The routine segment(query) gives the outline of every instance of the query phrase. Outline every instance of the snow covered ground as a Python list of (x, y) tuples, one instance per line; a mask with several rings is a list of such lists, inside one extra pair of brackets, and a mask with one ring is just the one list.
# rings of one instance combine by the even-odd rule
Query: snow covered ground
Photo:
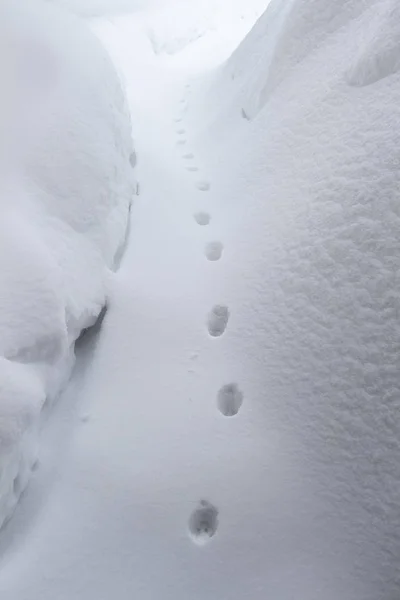
[(398, 503), (400, 475), (397, 273), (399, 269), (398, 210), (399, 175), (397, 153), (400, 11), (393, 0), (275, 0), (231, 57), (225, 60), (250, 28), (260, 5), (236, 2), (239, 11), (210, 12), (208, 4), (196, 19), (176, 1), (127, 16), (114, 16), (92, 24), (126, 78), (134, 126), (139, 194), (131, 220), (131, 239), (120, 270), (110, 282), (109, 308), (99, 334), (92, 332), (81, 342), (79, 366), (71, 385), (52, 413), (42, 437), (40, 466), (11, 523), (3, 531), (0, 594), (9, 600), (132, 600), (243, 600), (292, 600), (395, 600), (400, 592)]

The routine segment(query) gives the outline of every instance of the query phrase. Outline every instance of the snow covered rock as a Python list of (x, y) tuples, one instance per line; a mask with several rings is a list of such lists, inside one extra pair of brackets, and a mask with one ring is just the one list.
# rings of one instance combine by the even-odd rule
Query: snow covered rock
[(105, 50), (80, 21), (40, 2), (10, 2), (2, 2), (0, 10), (1, 48), (0, 70), (3, 87), (0, 116), (1, 141), (0, 146), (0, 439), (0, 526), (9, 515), (28, 479), (29, 471), (35, 461), (35, 438), (44, 401), (54, 398), (68, 377), (73, 363), (75, 341), (82, 330), (94, 323), (106, 301), (107, 279), (116, 267), (116, 257), (125, 240), (130, 208), (135, 186), (130, 158), (133, 151), (130, 121), (120, 81)]

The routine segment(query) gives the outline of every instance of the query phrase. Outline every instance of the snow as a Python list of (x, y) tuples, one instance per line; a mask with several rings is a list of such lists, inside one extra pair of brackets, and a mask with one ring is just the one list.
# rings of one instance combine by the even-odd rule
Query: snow
[(0, 525), (8, 518), (26, 485), (37, 457), (37, 436), (45, 403), (53, 400), (68, 379), (74, 360), (74, 342), (83, 329), (94, 323), (106, 302), (107, 284), (117, 251), (124, 241), (134, 186), (129, 156), (132, 151), (131, 127), (119, 80), (107, 55), (94, 36), (76, 19), (43, 5), (3, 2), (1, 9), (3, 60), (1, 67), (4, 90), (1, 114), (2, 145), (0, 155), (0, 178), (2, 212), (0, 223), (0, 457), (2, 468), (0, 482)]
[[(72, 382), (51, 413), (41, 438), (40, 465), (10, 524), (3, 530), (0, 594), (9, 600), (218, 599), (390, 600), (399, 596), (399, 510), (400, 452), (398, 358), (398, 179), (397, 138), (399, 74), (397, 68), (398, 8), (394, 0), (274, 0), (245, 39), (239, 43), (261, 6), (237, 2), (218, 17), (205, 2), (203, 15), (194, 21), (180, 2), (170, 1), (168, 23), (164, 3), (127, 15), (96, 20), (92, 25), (125, 76), (134, 129), (139, 194), (132, 213), (130, 239), (120, 270), (108, 279), (109, 307), (99, 332), (89, 332), (81, 342), (78, 364)], [(193, 3), (193, 14), (200, 15), (199, 3)]]

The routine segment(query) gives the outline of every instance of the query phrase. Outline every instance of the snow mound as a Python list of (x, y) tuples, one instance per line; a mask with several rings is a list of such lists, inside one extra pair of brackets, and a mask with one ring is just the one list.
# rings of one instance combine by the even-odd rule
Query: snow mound
[(11, 1), (2, 3), (0, 11), (2, 55), (0, 70), (3, 87), (0, 116), (0, 200), (1, 204), (0, 235), (0, 526), (10, 514), (26, 484), (36, 456), (36, 439), (43, 403), (54, 398), (68, 378), (74, 360), (74, 343), (82, 330), (94, 323), (106, 301), (107, 281), (116, 266), (116, 257), (125, 240), (130, 207), (135, 187), (130, 157), (133, 152), (130, 121), (121, 84), (106, 53), (95, 37), (75, 18), (41, 3), (18, 2), (18, 7)]
[[(396, 0), (338, 0), (275, 0), (234, 54), (215, 74), (198, 108), (207, 106), (206, 128), (197, 127), (199, 139), (213, 171), (208, 176), (218, 182), (217, 194), (237, 226), (235, 234), (223, 241), (238, 277), (230, 283), (230, 334), (237, 339), (247, 379), (239, 383), (252, 401), (253, 421), (262, 423), (266, 434), (279, 436), (286, 479), (292, 481), (280, 505), (290, 520), (280, 521), (274, 507), (266, 508), (271, 525), (263, 530), (274, 559), (287, 574), (298, 560), (298, 598), (386, 598), (398, 596), (400, 445), (398, 354), (400, 337), (398, 275), (400, 268), (400, 176), (398, 156), (399, 92), (400, 87), (399, 8)], [(284, 577), (274, 586), (274, 573), (266, 568), (263, 596), (292, 597), (293, 581)], [(318, 566), (308, 574), (306, 564)], [(294, 494), (297, 483), (303, 494)], [(295, 538), (301, 527), (307, 532)]]

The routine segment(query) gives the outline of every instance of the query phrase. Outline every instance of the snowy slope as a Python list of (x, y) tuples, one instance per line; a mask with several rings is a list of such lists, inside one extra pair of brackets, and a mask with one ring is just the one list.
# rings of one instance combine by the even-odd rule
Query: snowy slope
[(41, 413), (45, 402), (53, 399), (68, 378), (74, 357), (74, 342), (83, 329), (94, 323), (106, 300), (108, 273), (115, 267), (115, 257), (124, 241), (134, 186), (130, 158), (132, 147), (130, 122), (119, 80), (107, 55), (94, 36), (74, 18), (38, 3), (3, 2), (0, 10), (3, 52), (1, 69), (3, 86), (1, 119), (0, 178), (1, 201), (0, 242), (0, 458), (2, 466), (0, 484), (0, 525), (9, 516), (26, 484), (36, 458), (36, 437)]
[[(78, 371), (48, 428), (38, 471), (3, 538), (0, 595), (8, 600), (160, 600), (293, 600), (396, 600), (399, 596), (399, 477), (397, 272), (399, 267), (397, 130), (399, 81), (397, 72), (398, 8), (393, 1), (275, 0), (231, 58), (218, 67), (218, 59), (233, 42), (222, 21), (201, 38), (180, 40), (189, 20), (177, 25), (176, 53), (169, 53), (174, 33), (154, 11), (97, 22), (96, 29), (125, 75), (135, 127), (140, 191), (132, 221), (132, 236), (122, 268), (111, 283), (110, 307), (99, 335), (84, 353), (87, 369)], [(158, 30), (158, 55), (147, 33)], [(54, 457), (54, 443), (63, 450)]]
[[(291, 573), (294, 560), (338, 570), (337, 582), (331, 581), (327, 572), (318, 583), (323, 597), (396, 598), (399, 592), (399, 514), (397, 500), (400, 482), (398, 343), (399, 338), (397, 276), (400, 263), (398, 236), (399, 215), (398, 110), (400, 11), (396, 1), (332, 2), (299, 0), (294, 2), (274, 2), (228, 62), (210, 77), (208, 87), (192, 106), (192, 120), (211, 166), (221, 204), (235, 217), (236, 230), (230, 234), (232, 276), (226, 292), (230, 297), (232, 343), (247, 375), (244, 385), (256, 418), (266, 429), (266, 435), (279, 435), (282, 460), (292, 466), (286, 476), (284, 499), (293, 532), (283, 543), (274, 525), (265, 523), (264, 536), (270, 540), (284, 573)], [(274, 569), (266, 569), (266, 589), (286, 599), (294, 582), (289, 578), (274, 585)], [(308, 573), (304, 563), (299, 571), (317, 587), (318, 569)], [(315, 597), (304, 584), (296, 589), (298, 597)], [(274, 510), (269, 518), (282, 529), (282, 522)], [(305, 528), (296, 548), (296, 529)], [(338, 580), (344, 582), (344, 590), (337, 592)], [(305, 487), (301, 493), (296, 492), (296, 484)]]

